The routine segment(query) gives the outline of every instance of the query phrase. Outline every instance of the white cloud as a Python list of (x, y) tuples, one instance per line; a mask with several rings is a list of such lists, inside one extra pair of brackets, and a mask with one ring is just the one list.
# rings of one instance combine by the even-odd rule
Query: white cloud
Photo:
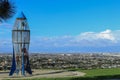
[(67, 51), (65, 52), (69, 51), (67, 52), (71, 51), (75, 52), (84, 51), (82, 52), (89, 51), (93, 51), (93, 52), (98, 50), (99, 51), (104, 51), (102, 52), (107, 51), (105, 52), (109, 51), (107, 52), (112, 51), (110, 52), (114, 51), (113, 52), (117, 51), (116, 52), (120, 51), (119, 47), (120, 45), (120, 30), (110, 31), (112, 30), (107, 29), (107, 30), (99, 32), (88, 32), (80, 33), (80, 34), (75, 36), (67, 35), (63, 36), (51, 37), (37, 37), (37, 39), (34, 38), (34, 41), (33, 39), (31, 43), (30, 46), (31, 44), (31, 49), (34, 49), (35, 45), (36, 47), (37, 45), (36, 50), (45, 51), (54, 51), (52, 52), (56, 51), (58, 52), (60, 51), (64, 51), (62, 52)]
[[(113, 46), (117, 44), (118, 42), (119, 44), (120, 37), (117, 36), (120, 34), (118, 34), (120, 31), (116, 30), (117, 31), (112, 31), (108, 29), (107, 30), (100, 32), (86, 32), (82, 33), (79, 35), (73, 36), (67, 35), (63, 36), (51, 37), (37, 37), (35, 40), (35, 37), (33, 41), (32, 39), (31, 45), (33, 45), (43, 47), (68, 47), (72, 46), (83, 47), (89, 47), (87, 46), (95, 47), (96, 45), (99, 46), (104, 46), (102, 47), (109, 46)], [(39, 43), (37, 44), (34, 43)]]
[(98, 35), (98, 38), (111, 40), (114, 41), (115, 41), (115, 37), (113, 35), (112, 31), (108, 29), (105, 31), (101, 32), (96, 35), (97, 37)]
[(115, 41), (115, 38), (111, 30), (107, 29), (107, 30), (101, 32), (95, 33), (97, 32), (86, 32), (79, 34), (81, 35), (76, 36), (75, 40), (76, 38), (76, 41), (87, 40), (91, 41), (96, 40), (103, 39), (107, 40), (106, 39), (113, 41)]
[[(111, 51), (114, 50), (115, 52), (115, 48), (118, 50), (118, 48), (120, 45), (120, 30), (114, 30), (114, 31), (107, 29), (107, 30), (99, 32), (87, 32), (81, 33), (78, 35), (74, 36), (68, 35), (53, 37), (42, 37), (36, 36), (38, 37), (32, 36), (31, 37), (30, 49), (32, 52), (41, 51), (56, 51), (57, 49), (58, 53), (60, 51), (68, 51), (66, 50), (73, 51), (80, 51), (84, 50), (82, 51), (89, 50), (94, 51), (94, 49), (97, 51), (99, 49), (99, 51), (102, 49), (104, 51), (106, 50), (107, 52), (107, 48), (111, 50)], [(0, 47), (4, 46), (4, 47), (7, 46), (6, 47), (10, 47), (12, 42), (10, 41), (12, 40), (3, 39), (5, 40), (0, 41), (1, 42), (3, 43), (0, 43)], [(5, 45), (10, 45), (8, 46)], [(99, 47), (101, 48), (97, 48)], [(120, 49), (119, 50), (120, 52)], [(116, 47), (117, 46), (117, 48)]]
[(8, 23), (0, 23), (0, 27), (7, 28), (12, 28), (13, 25)]

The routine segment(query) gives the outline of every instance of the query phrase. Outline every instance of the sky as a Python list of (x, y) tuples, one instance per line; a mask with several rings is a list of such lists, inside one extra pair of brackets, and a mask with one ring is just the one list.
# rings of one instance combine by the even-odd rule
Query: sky
[(21, 11), (26, 15), (31, 32), (30, 52), (81, 52), (120, 52), (120, 4), (120, 0), (33, 0), (11, 0), (14, 4), (15, 2), (16, 10), (16, 15), (12, 18), (3, 23), (0, 23), (0, 52), (12, 52), (12, 46), (11, 31), (17, 16)]

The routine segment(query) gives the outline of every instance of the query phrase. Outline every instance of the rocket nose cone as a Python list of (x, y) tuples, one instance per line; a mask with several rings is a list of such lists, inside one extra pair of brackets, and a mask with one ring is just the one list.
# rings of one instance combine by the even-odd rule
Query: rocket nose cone
[(23, 12), (22, 12), (16, 17), (19, 19), (26, 19), (26, 18)]

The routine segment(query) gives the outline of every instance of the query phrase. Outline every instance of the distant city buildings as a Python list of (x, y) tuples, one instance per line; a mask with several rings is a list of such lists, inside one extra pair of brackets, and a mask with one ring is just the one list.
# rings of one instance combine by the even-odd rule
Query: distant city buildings
[[(83, 53), (79, 54), (74, 54), (76, 53), (72, 54), (44, 54), (34, 53), (32, 54), (31, 52), (30, 57), (31, 68), (36, 69), (61, 69), (74, 68), (89, 69), (105, 68), (119, 68), (120, 66), (120, 55), (118, 54), (103, 54), (105, 53), (99, 54), (86, 54), (88, 53), (84, 54), (86, 53), (82, 54)], [(0, 70), (3, 70), (10, 69), (10, 66), (12, 62), (11, 63), (12, 59), (12, 55), (8, 54), (0, 54)]]

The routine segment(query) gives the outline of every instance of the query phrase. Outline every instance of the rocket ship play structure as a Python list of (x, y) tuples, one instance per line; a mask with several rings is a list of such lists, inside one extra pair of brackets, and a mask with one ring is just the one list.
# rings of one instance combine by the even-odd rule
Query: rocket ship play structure
[(21, 75), (25, 76), (26, 73), (32, 74), (31, 67), (30, 69), (29, 56), (29, 52), (30, 36), (30, 31), (27, 21), (27, 19), (23, 13), (22, 11), (21, 13), (16, 19), (12, 32), (12, 37), (13, 49), (13, 53), (12, 62), (11, 69), (9, 75), (9, 76), (13, 76), (14, 73), (18, 74), (16, 75)]

